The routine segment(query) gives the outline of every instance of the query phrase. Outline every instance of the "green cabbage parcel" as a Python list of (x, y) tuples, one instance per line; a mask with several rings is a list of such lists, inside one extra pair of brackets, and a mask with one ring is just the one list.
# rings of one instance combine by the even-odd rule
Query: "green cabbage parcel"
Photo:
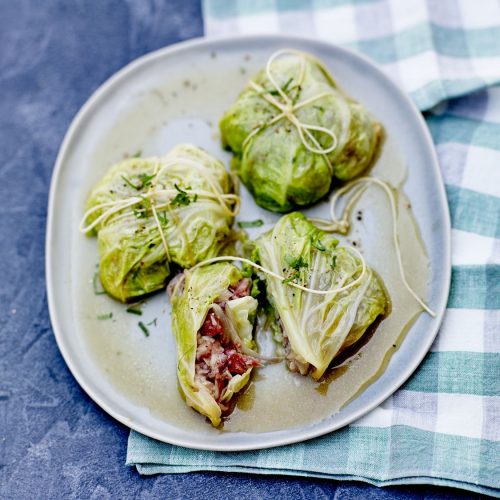
[(230, 235), (237, 201), (231, 176), (220, 162), (204, 151), (192, 145), (185, 144), (178, 146), (162, 158), (129, 158), (113, 166), (94, 188), (87, 202), (83, 231), (97, 235), (100, 255), (100, 278), (104, 288), (110, 295), (124, 302), (163, 288), (172, 270), (172, 265), (188, 268), (203, 260), (217, 255)]
[(229, 263), (217, 263), (187, 270), (169, 284), (172, 306), (172, 324), (177, 346), (177, 371), (180, 391), (188, 405), (209, 419), (214, 426), (220, 425), (222, 417), (231, 412), (231, 399), (247, 385), (253, 368), (260, 365), (253, 340), (253, 326), (256, 316), (257, 300), (250, 295), (251, 287), (251, 280), (244, 277), (237, 267)]
[(267, 70), (262, 69), (242, 92), (233, 105), (224, 115), (220, 123), (223, 144), (233, 152), (232, 167), (252, 193), (257, 203), (267, 209), (277, 212), (288, 212), (296, 207), (311, 205), (329, 192), (333, 178), (346, 181), (358, 176), (372, 164), (380, 145), (383, 127), (359, 104), (345, 95), (319, 61), (307, 54), (292, 52), (269, 61)]
[[(284, 345), (287, 363), (290, 370), (299, 372), (303, 375), (310, 373), (313, 378), (319, 379), (337, 355), (360, 339), (374, 321), (388, 311), (388, 299), (380, 280), (371, 269), (365, 266), (357, 252), (346, 247), (339, 247), (337, 239), (314, 226), (302, 213), (294, 212), (282, 217), (275, 227), (257, 240), (254, 259), (265, 268), (286, 277), (285, 281), (268, 275), (261, 275), (266, 282), (267, 296), (274, 311), (278, 326), (278, 339)], [(328, 294), (318, 294), (292, 287), (291, 282), (314, 290), (327, 291), (353, 285), (346, 289)]]

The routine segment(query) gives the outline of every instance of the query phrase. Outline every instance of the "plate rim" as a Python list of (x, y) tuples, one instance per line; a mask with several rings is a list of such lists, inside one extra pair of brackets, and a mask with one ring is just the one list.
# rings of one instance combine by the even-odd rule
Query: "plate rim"
[[(162, 442), (191, 449), (211, 451), (243, 451), (263, 449), (301, 442), (336, 431), (357, 420), (379, 406), (402, 386), (415, 371), (429, 351), (439, 331), (445, 312), (451, 284), (451, 221), (443, 177), (440, 169), (435, 146), (424, 118), (407, 93), (374, 62), (366, 56), (352, 49), (323, 40), (301, 36), (268, 33), (268, 34), (198, 37), (165, 46), (143, 55), (129, 62), (99, 85), (91, 94), (72, 119), (61, 143), (52, 172), (48, 200), (47, 219), (45, 237), (45, 266), (46, 288), (49, 314), (53, 331), (57, 345), (66, 365), (76, 381), (89, 397), (103, 410), (123, 425), (144, 435)], [(233, 444), (215, 445), (187, 441), (173, 436), (167, 440), (164, 436), (134, 421), (109, 406), (91, 389), (84, 376), (76, 367), (66, 347), (57, 311), (52, 267), (51, 244), (54, 235), (56, 197), (66, 154), (76, 132), (97, 100), (112, 86), (142, 65), (177, 52), (218, 44), (251, 42), (266, 39), (276, 42), (316, 45), (326, 49), (333, 48), (350, 58), (358, 59), (385, 80), (411, 108), (423, 138), (427, 144), (432, 161), (432, 168), (440, 182), (437, 190), (443, 218), (443, 235), (445, 232), (445, 246), (443, 250), (443, 259), (446, 263), (443, 279), (443, 288), (439, 298), (442, 302), (434, 320), (431, 333), (426, 343), (421, 345), (420, 352), (401, 372), (396, 380), (370, 403), (349, 416), (332, 425), (309, 429), (313, 424), (308, 424), (302, 427), (260, 433), (256, 435), (264, 436), (289, 431), (288, 437), (277, 436), (269, 438), (265, 444), (260, 443), (243, 445)]]

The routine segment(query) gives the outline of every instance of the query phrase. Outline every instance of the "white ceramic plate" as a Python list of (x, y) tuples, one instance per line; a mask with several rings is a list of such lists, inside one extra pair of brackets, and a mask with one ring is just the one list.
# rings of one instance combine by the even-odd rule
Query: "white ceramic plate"
[[(373, 64), (354, 52), (321, 42), (280, 36), (259, 36), (212, 40), (194, 40), (156, 51), (131, 63), (103, 84), (80, 110), (67, 133), (58, 156), (51, 185), (46, 245), (46, 266), (49, 309), (57, 342), (67, 364), (81, 386), (97, 404), (122, 423), (153, 438), (186, 447), (215, 450), (244, 450), (277, 446), (316, 437), (349, 424), (380, 404), (394, 392), (416, 369), (434, 340), (446, 306), (450, 279), (450, 224), (444, 189), (431, 139), (421, 115), (408, 98)], [(360, 386), (355, 398), (338, 412), (320, 409), (323, 400), (317, 400), (318, 414), (302, 420), (294, 406), (293, 386), (302, 383), (282, 368), (262, 369), (264, 381), (256, 383), (265, 397), (275, 399), (269, 385), (275, 377), (282, 377), (287, 400), (280, 403), (281, 407), (289, 405), (291, 419), (273, 423), (271, 414), (241, 407), (223, 431), (213, 429), (197, 414), (183, 405), (176, 391), (175, 368), (175, 350), (170, 329), (169, 308), (165, 294), (158, 294), (145, 304), (142, 318), (124, 313), (124, 307), (106, 296), (94, 296), (91, 283), (98, 259), (95, 239), (82, 236), (77, 228), (89, 190), (110, 165), (141, 149), (144, 156), (162, 154), (181, 141), (200, 145), (227, 162), (230, 156), (221, 150), (217, 133), (217, 121), (233, 101), (249, 77), (264, 64), (271, 53), (285, 47), (311, 52), (323, 61), (343, 88), (366, 107), (383, 123), (388, 138), (384, 149), (396, 149), (407, 169), (404, 191), (411, 202), (429, 258), (430, 278), (425, 287), (428, 303), (437, 313), (436, 319), (422, 313), (411, 328), (381, 375), (367, 388)], [(278, 217), (259, 208), (243, 189), (243, 209), (241, 219), (263, 218), (268, 228)], [(137, 319), (152, 322), (148, 339), (137, 329)], [(313, 209), (316, 215), (327, 216), (327, 205), (323, 203)], [(99, 322), (95, 315), (113, 312), (113, 320)], [(420, 271), (407, 262), (409, 278)], [(389, 160), (383, 153), (374, 170)], [(257, 406), (266, 404), (255, 389)], [(383, 265), (375, 269), (387, 280)], [(365, 243), (369, 263), (370, 244)]]

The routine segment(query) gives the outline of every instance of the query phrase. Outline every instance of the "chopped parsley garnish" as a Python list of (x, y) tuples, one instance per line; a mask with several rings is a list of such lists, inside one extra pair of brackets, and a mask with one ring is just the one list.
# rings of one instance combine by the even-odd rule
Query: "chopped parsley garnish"
[(121, 177), (128, 186), (134, 189), (139, 190), (140, 188), (129, 180), (125, 175), (121, 175)]
[(281, 88), (284, 93), (286, 93), (289, 89), (290, 84), (293, 82), (293, 77), (290, 77), (283, 87)]
[(113, 313), (111, 311), (110, 313), (102, 314), (97, 315), (97, 319), (100, 320), (107, 320), (112, 318), (113, 317)]
[(142, 150), (137, 150), (135, 154), (131, 156), (133, 157), (131, 158), (140, 158), (142, 155)]
[(141, 189), (150, 185), (151, 184), (153, 179), (155, 178), (156, 174), (152, 174), (150, 175), (143, 173), (137, 176), (138, 178), (141, 182), (139, 189)]
[(302, 256), (298, 256), (300, 257), (290, 258), (286, 258), (288, 265), (297, 271), (301, 269), (302, 268), (307, 268), (308, 266), (307, 262), (306, 262)]
[(141, 329), (145, 336), (145, 337), (149, 337), (149, 331), (145, 324), (141, 321), (139, 321), (138, 324), (139, 328)]
[(286, 260), (289, 265), (294, 271), (289, 277), (284, 279), (282, 283), (289, 283), (299, 278), (300, 276), (300, 269), (309, 267), (307, 263), (302, 256), (291, 258), (287, 257)]
[(151, 210), (151, 201), (147, 198), (145, 196), (139, 195), (137, 196), (141, 198), (142, 202), (141, 204), (137, 205), (137, 208), (133, 208), (132, 211), (135, 217), (140, 219), (142, 218), (146, 218), (148, 214), (148, 211)]
[(136, 184), (132, 182), (129, 178), (124, 175), (121, 175), (121, 177), (128, 186), (138, 191), (150, 185), (152, 181), (155, 177), (155, 174), (147, 175), (149, 174), (142, 173), (137, 176), (138, 181), (139, 179), (139, 184)]
[(137, 315), (142, 315), (142, 310), (137, 306), (129, 306), (126, 310), (126, 312)]
[(168, 224), (168, 219), (165, 211), (163, 212), (159, 212), (158, 211), (157, 216), (161, 224), (165, 226)]
[(335, 270), (336, 266), (336, 262), (337, 256), (335, 255), (333, 255), (331, 264), (330, 265), (331, 269), (334, 270)]
[(147, 213), (146, 209), (142, 208), (137, 208), (139, 209), (133, 209), (133, 213), (136, 218), (146, 218), (147, 214)]
[[(178, 193), (176, 195), (171, 201), (170, 204), (173, 206), (188, 206), (192, 202), (196, 202), (198, 195), (196, 194), (191, 198), (188, 193), (184, 190), (180, 188), (177, 184), (173, 184)], [(185, 189), (191, 189), (190, 187)]]
[[(297, 87), (297, 85), (290, 87), (290, 86), (293, 81), (293, 77), (290, 77), (285, 84), (281, 87), (281, 91), (286, 94), (288, 92), (293, 89)], [(280, 92), (276, 89), (272, 89), (270, 90), (266, 90), (260, 93), (262, 94), (266, 94), (266, 93), (272, 96), (281, 96)]]
[(250, 221), (238, 221), (237, 223), (240, 228), (248, 228), (259, 227), (263, 225), (264, 223), (265, 222), (261, 219), (256, 219), (258, 220)]
[(99, 273), (95, 272), (92, 283), (93, 283), (93, 288), (95, 296), (96, 295), (102, 295), (106, 294), (106, 292), (102, 287), (99, 277)]

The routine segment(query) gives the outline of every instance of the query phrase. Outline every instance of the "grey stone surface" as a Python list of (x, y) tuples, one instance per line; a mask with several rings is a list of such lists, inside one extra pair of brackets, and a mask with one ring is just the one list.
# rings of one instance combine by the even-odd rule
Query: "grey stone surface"
[(0, 274), (2, 281), (0, 288), (0, 498), (93, 498), (249, 498), (346, 498), (470, 498), (471, 494), (433, 487), (392, 488), (382, 489), (362, 484), (238, 474), (204, 473), (142, 477), (124, 464), (128, 429), (117, 423), (93, 403), (79, 387), (64, 364), (53, 337), (47, 309), (44, 275), (44, 244), (47, 198), (51, 173), (59, 146), (72, 118), (91, 93), (114, 72), (141, 54), (186, 38), (202, 35), (201, 9), (198, 1), (112, 0), (0, 0)]

